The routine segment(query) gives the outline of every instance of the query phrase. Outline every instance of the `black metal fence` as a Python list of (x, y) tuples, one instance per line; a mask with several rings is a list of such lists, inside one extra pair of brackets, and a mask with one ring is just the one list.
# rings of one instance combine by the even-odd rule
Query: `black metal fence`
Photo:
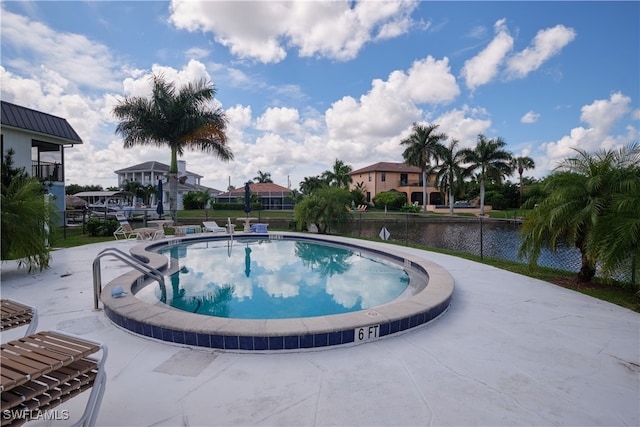
[[(407, 214), (390, 214), (385, 218), (370, 219), (364, 214), (355, 216), (355, 220), (350, 229), (340, 231), (357, 237), (380, 238), (382, 228), (388, 230), (389, 240), (406, 244), (411, 243), (476, 255), (481, 257), (490, 257), (524, 263), (530, 260), (517, 257), (520, 244), (520, 225), (517, 221), (485, 219), (476, 217), (426, 217)], [(548, 249), (543, 249), (538, 259), (538, 265), (569, 271), (576, 272), (582, 267), (580, 253), (575, 247), (561, 246), (554, 252)]]

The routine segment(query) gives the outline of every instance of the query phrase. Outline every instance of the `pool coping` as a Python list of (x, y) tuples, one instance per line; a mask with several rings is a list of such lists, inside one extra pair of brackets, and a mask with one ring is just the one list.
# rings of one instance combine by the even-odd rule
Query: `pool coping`
[[(145, 279), (144, 275), (136, 270), (123, 274), (107, 284), (102, 291), (101, 296), (106, 316), (117, 325), (130, 331), (148, 337), (174, 343), (233, 351), (253, 351), (304, 350), (328, 348), (337, 345), (355, 345), (377, 340), (427, 323), (445, 312), (450, 303), (454, 288), (454, 278), (442, 267), (424, 258), (406, 254), (392, 244), (378, 244), (374, 246), (363, 240), (335, 236), (287, 232), (262, 234), (250, 233), (236, 233), (235, 238), (267, 236), (272, 239), (292, 239), (325, 242), (393, 258), (411, 268), (425, 273), (428, 277), (428, 284), (424, 289), (405, 299), (394, 301), (371, 309), (341, 314), (306, 318), (259, 320), (221, 318), (180, 311), (161, 304), (149, 304), (137, 298), (135, 292)], [(166, 272), (169, 264), (166, 257), (151, 250), (191, 241), (228, 240), (230, 236), (223, 234), (200, 233), (191, 235), (146, 242), (130, 248), (131, 255), (145, 262), (150, 266), (162, 272)], [(118, 298), (112, 297), (111, 290), (118, 285), (123, 287), (127, 294)]]

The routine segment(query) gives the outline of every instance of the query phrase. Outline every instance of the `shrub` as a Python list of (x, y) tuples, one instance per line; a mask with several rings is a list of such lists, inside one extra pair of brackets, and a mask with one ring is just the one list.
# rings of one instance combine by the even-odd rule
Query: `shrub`
[(118, 221), (114, 220), (106, 220), (95, 218), (90, 218), (86, 225), (87, 232), (91, 237), (106, 236), (112, 235), (119, 226)]
[(402, 213), (403, 212), (414, 213), (420, 213), (421, 209), (421, 207), (413, 204), (404, 204), (401, 208)]
[(378, 194), (374, 197), (374, 204), (378, 207), (385, 207), (389, 209), (401, 209), (403, 205), (407, 203), (406, 195), (403, 193), (395, 191), (390, 191), (386, 192), (382, 192)]
[(509, 203), (507, 199), (500, 193), (493, 191), (488, 192), (485, 198), (488, 205), (491, 205), (494, 210), (504, 210), (509, 208)]
[(204, 209), (212, 198), (208, 191), (191, 191), (183, 196), (183, 201), (184, 209), (189, 210), (200, 210)]

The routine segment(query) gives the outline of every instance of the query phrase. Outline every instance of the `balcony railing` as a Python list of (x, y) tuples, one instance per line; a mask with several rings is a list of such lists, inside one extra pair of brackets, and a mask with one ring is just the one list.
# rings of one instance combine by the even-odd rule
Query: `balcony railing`
[(412, 180), (400, 180), (399, 183), (399, 187), (405, 187), (409, 186), (410, 187), (414, 186), (418, 186), (422, 187), (422, 180), (418, 181)]
[(39, 178), (45, 181), (56, 182), (63, 182), (64, 180), (63, 169), (62, 164), (58, 163), (46, 162), (42, 162), (32, 161), (32, 176)]

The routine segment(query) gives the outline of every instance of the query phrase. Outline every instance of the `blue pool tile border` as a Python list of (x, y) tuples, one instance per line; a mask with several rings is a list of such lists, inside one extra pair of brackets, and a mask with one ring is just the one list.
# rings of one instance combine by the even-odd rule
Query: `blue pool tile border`
[[(171, 329), (153, 325), (150, 325), (122, 316), (105, 306), (105, 313), (108, 318), (121, 327), (148, 337), (178, 344), (226, 350), (261, 351), (286, 350), (298, 350), (327, 347), (345, 344), (353, 344), (355, 340), (355, 329), (342, 330), (325, 333), (276, 336), (260, 336), (226, 335), (199, 333)], [(446, 310), (449, 304), (442, 304), (426, 313), (415, 314), (393, 321), (381, 323), (379, 327), (379, 338), (417, 327), (430, 321)]]

